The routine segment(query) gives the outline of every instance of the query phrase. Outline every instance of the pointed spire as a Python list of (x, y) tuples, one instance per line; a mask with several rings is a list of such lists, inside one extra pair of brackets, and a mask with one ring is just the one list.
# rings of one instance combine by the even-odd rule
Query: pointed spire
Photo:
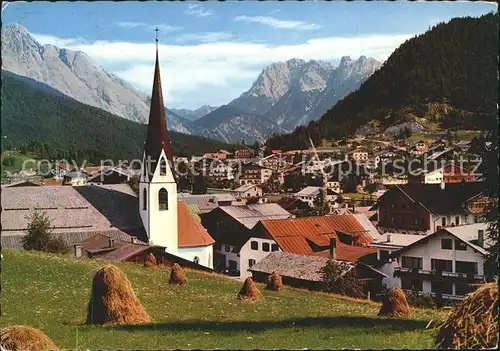
[[(158, 50), (158, 28), (156, 28), (156, 58), (150, 110), (146, 141), (145, 146), (145, 154), (146, 158), (150, 157), (152, 161), (157, 163), (162, 150), (164, 150), (168, 160), (172, 162), (173, 160), (173, 156), (167, 129), (165, 111), (162, 92), (159, 61)], [(154, 166), (158, 163), (152, 165)]]

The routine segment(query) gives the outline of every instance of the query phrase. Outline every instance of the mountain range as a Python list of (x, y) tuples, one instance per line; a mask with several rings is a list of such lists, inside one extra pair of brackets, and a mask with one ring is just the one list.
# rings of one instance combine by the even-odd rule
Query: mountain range
[[(263, 141), (271, 135), (289, 132), (296, 127), (318, 119), (339, 100), (357, 89), (381, 66), (375, 59), (361, 56), (357, 61), (345, 56), (335, 68), (331, 63), (312, 60), (292, 59), (285, 62), (274, 63), (262, 70), (250, 89), (226, 105), (218, 107), (203, 106), (195, 110), (166, 108), (167, 124), (169, 129), (182, 133), (202, 136), (228, 142), (244, 140), (248, 142)], [(102, 69), (83, 52), (69, 50), (51, 45), (42, 45), (34, 39), (27, 29), (19, 25), (10, 25), (2, 29), (2, 69), (9, 71), (45, 84), (71, 98), (88, 105), (97, 107), (118, 116), (141, 123), (147, 123), (149, 111), (149, 96), (139, 91), (122, 79)]]
[(499, 40), (498, 12), (475, 18), (471, 17), (455, 18), (446, 23), (435, 25), (426, 32), (410, 39), (402, 44), (392, 53), (383, 66), (367, 79), (357, 91), (353, 92), (328, 109), (321, 119), (313, 122), (302, 128), (297, 128), (293, 133), (274, 136), (268, 139), (267, 144), (270, 148), (293, 149), (307, 147), (310, 137), (315, 143), (332, 139), (339, 140), (353, 134), (378, 133), (392, 134), (402, 126), (416, 126), (415, 131), (433, 132), (451, 130), (489, 130), (498, 128), (498, 57), (497, 48)]

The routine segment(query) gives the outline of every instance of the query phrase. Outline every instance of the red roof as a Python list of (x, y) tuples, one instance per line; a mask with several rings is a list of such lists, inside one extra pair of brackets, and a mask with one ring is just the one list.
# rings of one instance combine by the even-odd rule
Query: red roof
[[(336, 260), (341, 260), (345, 261), (356, 262), (360, 258), (368, 254), (376, 253), (377, 249), (370, 247), (365, 247), (348, 245), (341, 243), (337, 243), (336, 254)], [(327, 250), (323, 250), (325, 251), (316, 252), (312, 254), (314, 256), (329, 257), (331, 251)]]
[(352, 236), (354, 244), (359, 245), (372, 242), (373, 240), (369, 232), (363, 228), (353, 215), (339, 215), (335, 216), (310, 217), (287, 219), (265, 220), (261, 222), (267, 233), (276, 241), (283, 251), (292, 253), (310, 255), (315, 254), (311, 246), (311, 243), (321, 247), (329, 246), (331, 237), (337, 239), (337, 255), (338, 259), (352, 260), (371, 252), (364, 247), (347, 245), (340, 242), (338, 232)]
[(213, 239), (199, 221), (194, 216), (189, 210), (186, 204), (182, 201), (178, 201), (178, 247), (191, 247), (204, 246), (212, 244), (216, 241)]

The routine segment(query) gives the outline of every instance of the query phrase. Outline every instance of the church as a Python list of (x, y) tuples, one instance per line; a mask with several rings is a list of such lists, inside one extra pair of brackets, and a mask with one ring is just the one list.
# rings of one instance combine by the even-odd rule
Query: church
[[(147, 135), (142, 156), (143, 160), (140, 173), (138, 195), (128, 184), (69, 186), (38, 186), (2, 187), (1, 247), (22, 249), (21, 239), (25, 234), (29, 222), (27, 217), (35, 211), (45, 212), (51, 221), (54, 234), (59, 236), (71, 247), (81, 246), (80, 250), (91, 256), (106, 251), (105, 257), (118, 257), (122, 260), (129, 260), (148, 247), (163, 250), (170, 257), (176, 257), (207, 268), (213, 268), (213, 248), (214, 240), (184, 202), (178, 199), (176, 177), (170, 140), (168, 134), (162, 91), (157, 43), (154, 75)], [(102, 245), (97, 243), (101, 242), (100, 238), (106, 238)]]

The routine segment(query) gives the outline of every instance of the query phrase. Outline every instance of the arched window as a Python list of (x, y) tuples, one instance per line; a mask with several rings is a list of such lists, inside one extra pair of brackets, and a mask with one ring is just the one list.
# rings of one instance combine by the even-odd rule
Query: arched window
[(165, 158), (162, 157), (160, 160), (160, 176), (166, 176), (167, 170), (167, 164)]
[(143, 210), (147, 210), (147, 189), (144, 189), (143, 192)]
[(197, 256), (195, 256), (193, 260), (194, 263), (199, 264), (199, 257)]
[(168, 210), (168, 193), (166, 189), (163, 188), (159, 190), (159, 210)]

